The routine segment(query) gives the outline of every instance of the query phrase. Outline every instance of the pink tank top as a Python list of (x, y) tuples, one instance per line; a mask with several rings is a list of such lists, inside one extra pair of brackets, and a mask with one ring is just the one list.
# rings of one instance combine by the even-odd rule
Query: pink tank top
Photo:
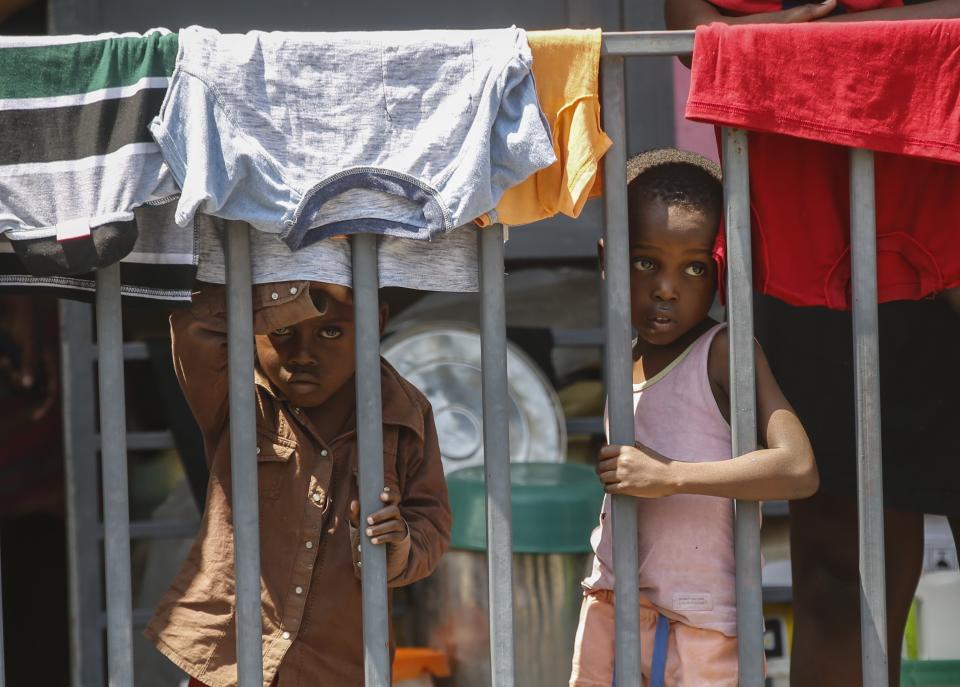
[[(735, 573), (732, 500), (719, 497), (681, 494), (657, 499), (637, 498), (640, 594), (665, 615), (695, 627), (719, 631), (728, 636), (736, 636)], [(659, 374), (634, 387), (635, 436), (638, 441), (671, 459), (693, 462), (731, 459), (731, 431), (715, 400), (708, 378), (708, 358), (712, 340), (724, 325), (718, 324), (699, 337), (691, 346)], [(610, 498), (608, 494), (604, 499), (599, 527), (594, 530), (591, 540), (595, 554), (592, 572), (583, 582), (585, 591), (612, 590), (614, 586)]]

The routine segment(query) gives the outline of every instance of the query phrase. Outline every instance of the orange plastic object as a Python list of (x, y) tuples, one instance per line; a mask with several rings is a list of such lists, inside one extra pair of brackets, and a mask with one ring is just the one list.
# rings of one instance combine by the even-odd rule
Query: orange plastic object
[(434, 677), (450, 677), (449, 663), (446, 654), (437, 650), (419, 647), (400, 647), (396, 649), (393, 665), (393, 682), (412, 679), (428, 674)]

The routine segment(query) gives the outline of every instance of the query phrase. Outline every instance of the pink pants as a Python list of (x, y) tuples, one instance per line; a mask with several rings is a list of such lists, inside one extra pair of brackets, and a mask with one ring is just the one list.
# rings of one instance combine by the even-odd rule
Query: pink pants
[[(738, 681), (737, 639), (715, 631), (696, 628), (671, 620), (665, 674), (665, 687), (737, 687)], [(615, 638), (613, 593), (607, 589), (584, 595), (575, 643), (570, 687), (611, 687), (613, 683)], [(647, 601), (641, 599), (640, 616), (641, 646), (641, 669), (646, 682), (649, 677), (658, 613)]]

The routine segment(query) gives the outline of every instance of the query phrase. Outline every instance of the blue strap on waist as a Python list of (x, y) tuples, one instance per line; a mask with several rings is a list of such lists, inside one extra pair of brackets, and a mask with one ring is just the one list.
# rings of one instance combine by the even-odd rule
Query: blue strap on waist
[(653, 653), (651, 665), (651, 671), (649, 687), (664, 687), (665, 681), (665, 671), (668, 648), (669, 632), (669, 621), (666, 616), (659, 614), (656, 628)]
[[(661, 614), (659, 614), (655, 633), (654, 648), (652, 659), (650, 682), (649, 687), (664, 687), (665, 683), (665, 670), (669, 636), (669, 620)], [(612, 687), (616, 687), (616, 674), (614, 669)]]

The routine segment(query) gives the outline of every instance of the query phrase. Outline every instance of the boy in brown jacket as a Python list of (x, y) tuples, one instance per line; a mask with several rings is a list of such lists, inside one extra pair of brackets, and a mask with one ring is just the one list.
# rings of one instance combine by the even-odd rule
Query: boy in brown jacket
[[(257, 444), (260, 526), (264, 685), (335, 685), (345, 687), (364, 684), (357, 490), (354, 324), (351, 290), (341, 286), (298, 281), (255, 286), (253, 295), (256, 342)], [(146, 632), (157, 648), (193, 678), (191, 685), (225, 687), (237, 684), (234, 553), (231, 499), (225, 300), (224, 288), (204, 285), (191, 308), (171, 316), (174, 362), (179, 381), (203, 433), (211, 473), (206, 506), (198, 536), (170, 590), (164, 595)], [(431, 573), (449, 543), (451, 518), (435, 426), (428, 400), (381, 359), (384, 472), (383, 506), (364, 530), (374, 543), (387, 545), (387, 575), (390, 588), (409, 584)], [(386, 308), (381, 308), (381, 329), (386, 321)]]

